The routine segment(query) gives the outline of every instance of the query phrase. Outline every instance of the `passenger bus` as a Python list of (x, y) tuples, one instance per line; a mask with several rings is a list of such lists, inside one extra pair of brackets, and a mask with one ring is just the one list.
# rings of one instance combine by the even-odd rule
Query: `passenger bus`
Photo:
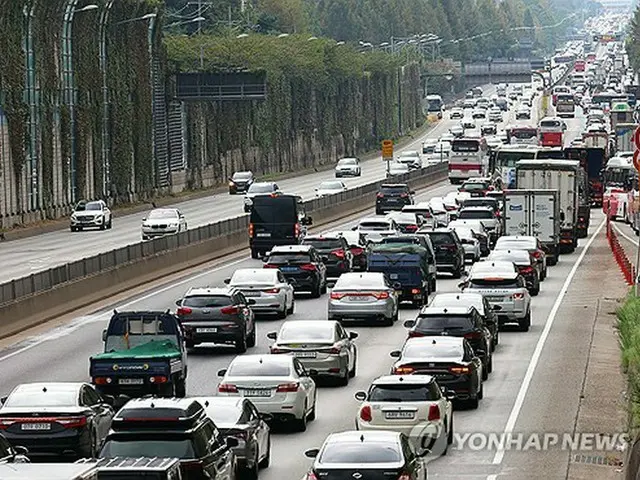
[(504, 145), (491, 152), (489, 160), (489, 172), (494, 182), (498, 184), (499, 189), (515, 188), (516, 180), (516, 164), (519, 160), (526, 159), (536, 159), (539, 148), (532, 145), (522, 145), (518, 146), (508, 145)]
[[(631, 157), (612, 157), (608, 161), (603, 173), (604, 192), (603, 199), (603, 210), (605, 214), (611, 209), (610, 213), (613, 219), (621, 219), (625, 221), (630, 221), (633, 215), (633, 207), (631, 207), (635, 202), (637, 194), (633, 188), (637, 182), (635, 180), (637, 176)], [(614, 197), (615, 201), (609, 202)]]
[(544, 117), (539, 123), (538, 127), (540, 138), (540, 145), (550, 147), (563, 147), (563, 139), (564, 133), (567, 127), (563, 120), (558, 117)]
[(444, 107), (443, 98), (439, 95), (427, 95), (426, 100), (426, 106), (427, 114), (433, 115), (437, 115), (438, 118), (441, 119), (443, 114)]
[(602, 93), (597, 93), (592, 96), (591, 101), (592, 104), (601, 106), (605, 111), (609, 111), (612, 105), (617, 102), (624, 102), (628, 103), (628, 95), (615, 92), (600, 92)]
[(556, 101), (555, 106), (556, 110), (556, 114), (560, 117), (564, 117), (575, 118), (575, 98), (573, 94), (569, 93), (559, 93), (555, 95)]
[(453, 139), (451, 143), (451, 151), (449, 155), (448, 174), (448, 178), (452, 184), (460, 183), (469, 178), (484, 176), (486, 170), (488, 149), (486, 141), (483, 137), (463, 137)]
[(518, 145), (539, 145), (538, 141), (539, 133), (537, 128), (532, 126), (515, 126), (506, 128), (507, 140), (507, 144)]
[(556, 106), (558, 94), (571, 94), (569, 87), (565, 86), (555, 86), (552, 92), (552, 102), (553, 106)]

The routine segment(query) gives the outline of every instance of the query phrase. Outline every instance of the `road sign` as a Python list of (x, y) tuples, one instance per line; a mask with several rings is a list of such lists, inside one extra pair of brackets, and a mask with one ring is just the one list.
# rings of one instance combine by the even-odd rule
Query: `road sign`
[(634, 166), (639, 173), (640, 171), (640, 150), (635, 149), (633, 157), (633, 162)]
[(389, 140), (386, 140), (382, 141), (382, 154), (383, 160), (387, 161), (388, 160), (389, 161), (393, 159), (393, 141)]
[(636, 149), (640, 148), (640, 127), (637, 127), (633, 135), (633, 140), (636, 147)]

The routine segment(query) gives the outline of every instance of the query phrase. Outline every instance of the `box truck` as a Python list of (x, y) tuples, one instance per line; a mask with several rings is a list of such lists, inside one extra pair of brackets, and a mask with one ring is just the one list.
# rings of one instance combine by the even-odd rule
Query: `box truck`
[(557, 190), (541, 190), (524, 189), (520, 190), (504, 190), (503, 214), (502, 218), (504, 235), (534, 236), (538, 238), (546, 254), (548, 265), (554, 265), (558, 262), (561, 221), (559, 194)]
[(577, 230), (579, 199), (580, 162), (572, 160), (519, 160), (516, 165), (516, 189), (536, 190), (540, 189), (557, 190), (560, 209), (561, 224), (559, 246), (560, 253), (571, 253), (576, 249), (578, 240)]

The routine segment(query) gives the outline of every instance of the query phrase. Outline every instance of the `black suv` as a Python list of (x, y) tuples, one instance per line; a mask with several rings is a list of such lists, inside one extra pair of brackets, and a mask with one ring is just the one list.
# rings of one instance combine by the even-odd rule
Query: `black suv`
[(238, 440), (231, 437), (225, 438), (221, 435), (213, 421), (206, 415), (204, 408), (199, 402), (192, 399), (158, 398), (142, 398), (129, 401), (115, 416), (101, 452), (98, 458), (137, 457), (152, 457), (179, 458), (181, 462), (181, 469), (184, 480), (198, 480), (228, 478), (234, 478), (237, 465), (232, 449), (239, 445)]
[(484, 320), (476, 308), (468, 306), (450, 307), (446, 308), (427, 306), (422, 309), (415, 320), (408, 320), (404, 322), (404, 326), (410, 329), (409, 338), (425, 336), (434, 336), (445, 335), (465, 338), (483, 363), (483, 381), (487, 378), (492, 369), (492, 339), (490, 331), (485, 327)]
[(435, 251), (437, 268), (440, 271), (451, 273), (454, 278), (459, 278), (465, 273), (465, 256), (464, 249), (460, 240), (454, 230), (450, 229), (436, 229), (432, 231), (426, 231), (425, 234), (429, 236), (432, 244)]
[(353, 257), (347, 240), (341, 236), (328, 236), (319, 235), (315, 236), (306, 236), (301, 245), (310, 245), (314, 247), (320, 255), (326, 267), (328, 277), (338, 277), (343, 273), (352, 271), (353, 267)]
[(407, 184), (382, 184), (379, 189), (376, 199), (376, 214), (379, 215), (389, 211), (401, 211), (404, 206), (414, 204), (413, 196), (415, 192), (411, 190)]
[(206, 288), (192, 288), (180, 299), (175, 302), (178, 307), (176, 312), (184, 332), (186, 347), (191, 348), (202, 343), (231, 344), (235, 345), (237, 354), (246, 352), (247, 348), (255, 346), (256, 340), (256, 333), (255, 316), (249, 305), (256, 304), (254, 299), (246, 299), (241, 291), (231, 287), (217, 288)]
[(327, 268), (323, 262), (321, 256), (313, 246), (309, 245), (297, 245), (293, 246), (278, 246), (273, 248), (267, 255), (264, 260), (265, 263), (264, 268), (278, 268), (296, 291), (310, 291), (313, 298), (318, 298), (327, 291)]

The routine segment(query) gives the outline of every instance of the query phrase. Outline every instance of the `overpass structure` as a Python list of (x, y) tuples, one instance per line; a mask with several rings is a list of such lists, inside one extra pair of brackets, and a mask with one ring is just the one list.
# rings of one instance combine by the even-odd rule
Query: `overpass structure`
[(536, 69), (532, 64), (531, 59), (512, 59), (506, 60), (498, 59), (494, 59), (490, 61), (465, 64), (463, 68), (463, 75), (467, 86), (489, 83), (526, 83), (531, 82), (532, 71)]

